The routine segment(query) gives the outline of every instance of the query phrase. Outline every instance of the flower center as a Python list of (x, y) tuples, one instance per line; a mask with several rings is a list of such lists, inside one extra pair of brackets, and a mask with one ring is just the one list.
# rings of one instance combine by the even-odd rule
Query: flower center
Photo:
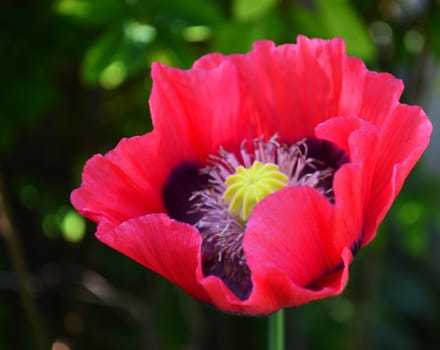
[(234, 295), (241, 300), (246, 300), (252, 292), (251, 272), (246, 262), (246, 257), (242, 244), (247, 222), (256, 204), (269, 195), (287, 186), (305, 186), (312, 187), (326, 197), (331, 203), (335, 202), (333, 187), (333, 177), (336, 170), (343, 164), (349, 161), (348, 156), (340, 149), (328, 141), (315, 139), (304, 139), (294, 144), (279, 143), (275, 136), (268, 140), (256, 139), (252, 146), (244, 142), (238, 152), (229, 152), (221, 148), (219, 154), (210, 156), (207, 165), (203, 169), (192, 163), (184, 163), (174, 169), (163, 188), (163, 199), (170, 216), (177, 220), (189, 223), (198, 229), (202, 237), (202, 269), (204, 276), (215, 276), (221, 279)]
[(282, 188), (288, 184), (288, 177), (280, 171), (278, 166), (272, 163), (266, 163), (264, 164), (259, 161), (254, 161), (251, 167), (247, 168), (241, 166), (237, 167), (234, 174), (228, 176), (225, 182), (226, 190), (223, 195), (223, 199), (230, 204), (228, 208), (230, 213), (244, 223), (248, 220), (251, 213), (256, 204), (269, 195)]

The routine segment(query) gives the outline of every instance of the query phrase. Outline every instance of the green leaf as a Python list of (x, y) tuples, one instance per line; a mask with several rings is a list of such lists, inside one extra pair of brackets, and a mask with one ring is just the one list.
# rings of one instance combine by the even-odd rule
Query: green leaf
[(290, 14), (300, 33), (304, 34), (310, 37), (330, 38), (337, 37), (341, 37), (346, 43), (348, 54), (360, 57), (365, 60), (372, 60), (376, 54), (376, 49), (369, 35), (366, 25), (359, 15), (347, 0), (335, 0), (331, 1), (325, 0), (315, 0), (315, 7), (310, 9), (307, 7), (299, 5), (293, 5)]
[(98, 25), (108, 23), (122, 17), (127, 6), (125, 1), (121, 0), (58, 0), (53, 7), (56, 13), (69, 17), (83, 24), (94, 25)]
[(299, 30), (299, 33), (306, 35), (310, 37), (326, 37), (326, 30), (323, 25), (322, 21), (318, 20), (318, 14), (315, 12), (313, 12), (303, 6), (295, 4), (292, 4), (290, 14), (293, 22)]
[(244, 21), (249, 21), (256, 20), (260, 18), (272, 10), (277, 4), (279, 0), (234, 0), (232, 4), (232, 11), (234, 16), (237, 20)]
[(112, 28), (99, 37), (94, 44), (90, 47), (85, 56), (82, 67), (82, 78), (88, 84), (92, 85), (99, 84), (106, 88), (115, 88), (125, 81), (127, 77), (137, 72), (146, 63), (149, 44), (154, 40), (156, 33), (155, 27), (131, 20), (127, 20), (115, 28)]
[(319, 17), (327, 31), (327, 34), (332, 37), (338, 36), (344, 39), (347, 45), (347, 50), (349, 54), (357, 56), (367, 60), (373, 59), (375, 55), (375, 47), (370, 38), (365, 24), (357, 13), (352, 7), (349, 1), (345, 0), (335, 0), (331, 1), (325, 0), (316, 0), (315, 2), (319, 8)]
[(157, 24), (164, 26), (171, 26), (176, 27), (190, 25), (209, 25), (224, 20), (224, 16), (221, 10), (221, 4), (215, 0), (160, 0), (150, 1), (133, 1), (133, 8), (135, 15), (142, 14), (150, 17), (154, 17)]
[[(272, 40), (276, 42), (282, 42), (285, 34), (289, 32), (283, 24), (277, 11), (276, 10), (255, 23), (231, 22), (226, 23), (222, 26), (217, 27), (213, 51), (218, 51), (226, 54), (239, 52), (244, 53), (248, 51), (252, 48), (252, 44), (257, 40)], [(291, 39), (290, 35), (286, 38)], [(240, 41), (236, 39), (240, 37)]]
[[(218, 27), (216, 32), (216, 36), (213, 48), (213, 51), (221, 52), (225, 54), (236, 53), (243, 53), (250, 50), (252, 48), (253, 36), (251, 31), (248, 25), (242, 23), (238, 23), (226, 23)], [(237, 40), (238, 37), (241, 40)]]

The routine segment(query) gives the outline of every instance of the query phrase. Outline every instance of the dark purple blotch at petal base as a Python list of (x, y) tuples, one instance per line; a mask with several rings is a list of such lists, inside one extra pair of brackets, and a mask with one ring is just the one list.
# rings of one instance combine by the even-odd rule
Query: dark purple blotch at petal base
[(305, 142), (307, 149), (307, 158), (312, 158), (318, 160), (320, 163), (314, 163), (314, 169), (307, 165), (300, 175), (303, 176), (316, 170), (323, 170), (329, 168), (333, 169), (331, 176), (321, 179), (317, 186), (330, 191), (327, 196), (331, 203), (334, 203), (333, 182), (335, 172), (344, 164), (349, 162), (350, 160), (346, 153), (332, 142), (325, 140), (312, 138), (308, 138)]
[(164, 204), (171, 218), (183, 222), (193, 225), (200, 219), (202, 214), (192, 210), (190, 199), (194, 192), (199, 190), (208, 184), (209, 175), (204, 174), (200, 174), (200, 166), (194, 163), (186, 162), (175, 167), (167, 179), (162, 191), (162, 196)]
[[(251, 293), (253, 288), (251, 277), (251, 273), (246, 263), (244, 253), (242, 247), (234, 254), (225, 254), (220, 260), (215, 239), (220, 239), (217, 237), (211, 237), (215, 240), (203, 240), (202, 247), (202, 264), (203, 272), (205, 276), (213, 275), (219, 277), (232, 292), (238, 298), (243, 301), (247, 299)], [(240, 240), (240, 244), (242, 244), (242, 237)]]
[(325, 140), (313, 138), (309, 138), (305, 140), (308, 152), (307, 157), (317, 159), (323, 162), (325, 166), (329, 166), (336, 170), (340, 168), (345, 163), (349, 162), (349, 158), (345, 151), (332, 142)]

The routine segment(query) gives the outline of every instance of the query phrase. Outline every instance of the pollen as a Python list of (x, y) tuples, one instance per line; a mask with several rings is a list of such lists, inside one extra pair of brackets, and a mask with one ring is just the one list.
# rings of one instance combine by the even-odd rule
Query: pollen
[(238, 166), (233, 174), (229, 175), (225, 181), (225, 191), (222, 198), (229, 204), (228, 209), (230, 213), (243, 223), (247, 222), (254, 207), (262, 200), (269, 195), (288, 185), (289, 179), (286, 175), (281, 172), (276, 164), (270, 163), (263, 163), (259, 161), (254, 161), (250, 167), (246, 168), (242, 166)]

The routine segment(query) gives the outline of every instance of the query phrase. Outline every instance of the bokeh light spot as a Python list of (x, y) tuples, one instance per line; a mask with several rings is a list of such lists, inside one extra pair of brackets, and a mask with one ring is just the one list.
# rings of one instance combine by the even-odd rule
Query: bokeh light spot
[(34, 186), (30, 184), (28, 184), (23, 186), (20, 190), (20, 200), (22, 204), (26, 207), (30, 209), (32, 208), (36, 208), (38, 206), (39, 198), (39, 193), (38, 189)]
[(122, 61), (115, 61), (110, 64), (101, 72), (99, 80), (100, 83), (104, 88), (111, 89), (115, 88), (121, 84), (125, 79), (127, 75), (127, 69), (125, 65)]
[(170, 51), (162, 50), (154, 50), (149, 53), (149, 62), (160, 62), (167, 65), (171, 65), (175, 64), (175, 58), (174, 60), (173, 55)]
[(68, 241), (75, 243), (81, 241), (84, 236), (86, 229), (86, 224), (84, 218), (72, 210), (69, 210), (64, 217), (62, 223), (62, 230), (64, 238)]
[(155, 28), (149, 25), (140, 23), (135, 21), (128, 21), (124, 27), (124, 35), (129, 39), (134, 42), (140, 43), (141, 44), (145, 44), (150, 42), (154, 39), (156, 32)]
[(211, 37), (212, 31), (210, 27), (201, 25), (197, 25), (199, 26), (190, 26), (185, 28), (182, 33), (183, 37), (186, 41), (193, 42), (199, 42), (208, 40)]
[(71, 0), (62, 0), (58, 2), (57, 2), (55, 6), (55, 11), (63, 15), (67, 15), (79, 17), (84, 17), (90, 12), (92, 4), (85, 1)]
[(402, 223), (409, 225), (413, 224), (420, 220), (423, 210), (423, 209), (420, 203), (413, 201), (408, 201), (400, 208), (399, 217)]
[(408, 30), (405, 34), (403, 39), (406, 50), (412, 53), (418, 53), (423, 49), (425, 42), (424, 36), (419, 31), (415, 30), (411, 29), (413, 30)]
[(45, 235), (49, 238), (56, 238), (59, 234), (59, 228), (56, 217), (55, 215), (48, 213), (44, 216), (44, 218), (42, 224), (42, 228)]
[(58, 339), (54, 341), (51, 347), (51, 350), (71, 350), (71, 347), (65, 342), (61, 340)]
[(386, 46), (391, 44), (393, 40), (393, 32), (391, 26), (387, 23), (383, 21), (375, 21), (370, 24), (369, 29), (370, 35), (375, 43), (378, 45), (382, 46)]

